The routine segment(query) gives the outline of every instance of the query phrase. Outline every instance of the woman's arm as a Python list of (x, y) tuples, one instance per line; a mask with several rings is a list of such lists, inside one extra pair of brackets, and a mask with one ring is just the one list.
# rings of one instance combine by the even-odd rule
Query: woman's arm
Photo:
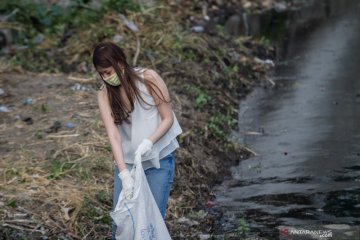
[(103, 90), (99, 90), (97, 95), (98, 101), (101, 117), (105, 126), (107, 134), (109, 138), (115, 160), (118, 166), (120, 172), (125, 169), (126, 169), (126, 166), (123, 160), (123, 154), (121, 142), (121, 137), (119, 133), (116, 124), (115, 126), (114, 120), (111, 114), (111, 109), (108, 98), (106, 90), (106, 88), (101, 89)]
[[(154, 89), (156, 93), (151, 92), (152, 97), (153, 97), (156, 104), (161, 117), (161, 123), (152, 135), (147, 138), (153, 143), (157, 142), (169, 129), (173, 123), (173, 113), (170, 101), (170, 97), (168, 89), (164, 81), (154, 70), (149, 69), (144, 72), (144, 78), (149, 81), (155, 84), (159, 89)], [(157, 96), (164, 96), (166, 102)]]

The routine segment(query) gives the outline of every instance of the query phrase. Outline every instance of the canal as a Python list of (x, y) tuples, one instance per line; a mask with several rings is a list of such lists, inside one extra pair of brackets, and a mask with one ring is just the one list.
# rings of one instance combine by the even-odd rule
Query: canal
[[(254, 90), (239, 106), (239, 131), (235, 136), (239, 142), (253, 151), (255, 155), (242, 161), (231, 169), (232, 176), (216, 188), (217, 204), (223, 213), (222, 217), (218, 224), (222, 233), (238, 231), (239, 236), (269, 239), (288, 237), (289, 229), (330, 230), (334, 238), (328, 239), (359, 239), (360, 213), (360, 27), (360, 9), (355, 5), (355, 14), (349, 12), (335, 16), (327, 16), (293, 28), (284, 40), (278, 43), (278, 58), (273, 76), (275, 86)], [(314, 236), (306, 235), (283, 239), (319, 239)]]

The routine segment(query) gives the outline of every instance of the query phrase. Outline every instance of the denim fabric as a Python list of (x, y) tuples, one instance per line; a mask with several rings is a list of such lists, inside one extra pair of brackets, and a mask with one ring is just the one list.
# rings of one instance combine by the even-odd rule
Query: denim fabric
[[(155, 200), (164, 219), (165, 219), (167, 205), (168, 199), (173, 181), (175, 170), (175, 154), (171, 153), (160, 160), (160, 168), (150, 168), (144, 171), (150, 188)], [(122, 189), (121, 179), (118, 177), (119, 171), (117, 166), (115, 166), (114, 173), (114, 181), (113, 204), (115, 209), (120, 193)], [(115, 239), (116, 226), (113, 222), (112, 227), (112, 239)], [(127, 165), (128, 169), (132, 169), (132, 165)]]

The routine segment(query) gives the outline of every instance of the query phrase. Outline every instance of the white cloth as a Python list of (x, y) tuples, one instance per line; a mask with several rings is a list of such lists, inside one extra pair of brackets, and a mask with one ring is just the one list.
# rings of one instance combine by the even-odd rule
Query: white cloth
[[(141, 82), (137, 80), (137, 86), (143, 99), (150, 105), (135, 100), (133, 112), (129, 116), (130, 123), (123, 122), (122, 124), (118, 126), (122, 141), (122, 146), (124, 158), (124, 162), (132, 165), (135, 157), (135, 152), (142, 140), (151, 136), (155, 131), (161, 122), (161, 118), (157, 108), (154, 103), (154, 99), (149, 93), (145, 85)], [(142, 165), (145, 170), (152, 167), (160, 168), (159, 160), (174, 151), (179, 145), (176, 137), (183, 132), (174, 113), (173, 114), (173, 123), (169, 130), (154, 144), (151, 153), (147, 156), (142, 158)], [(143, 69), (136, 68), (136, 70), (143, 79)]]

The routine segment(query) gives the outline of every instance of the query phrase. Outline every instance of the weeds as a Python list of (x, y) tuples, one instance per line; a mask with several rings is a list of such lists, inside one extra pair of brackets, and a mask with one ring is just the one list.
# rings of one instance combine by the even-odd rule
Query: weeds
[(250, 229), (249, 225), (244, 218), (241, 218), (239, 221), (238, 228), (237, 226), (236, 233), (238, 237), (242, 237), (245, 238), (248, 233), (249, 233)]

